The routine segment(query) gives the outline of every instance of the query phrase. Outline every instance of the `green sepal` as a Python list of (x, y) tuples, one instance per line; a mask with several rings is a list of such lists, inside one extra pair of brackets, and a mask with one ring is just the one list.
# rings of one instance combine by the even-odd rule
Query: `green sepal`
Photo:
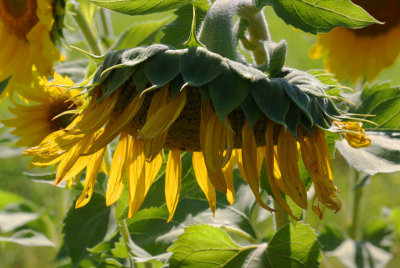
[(157, 54), (146, 62), (145, 68), (145, 72), (147, 77), (152, 84), (157, 87), (161, 87), (165, 85), (175, 78), (180, 72), (180, 66), (179, 61), (180, 53), (176, 53), (176, 52), (172, 50), (168, 50), (161, 53)]
[(194, 48), (188, 48), (186, 53), (182, 53), (180, 59), (181, 72), (183, 77), (186, 82), (193, 86), (202, 86), (209, 83), (217, 78), (227, 67), (222, 57), (214, 53), (211, 53), (205, 49), (198, 47)]
[(301, 111), (303, 111), (306, 117), (310, 120), (312, 120), (311, 114), (309, 113), (309, 109), (311, 101), (310, 97), (305, 93), (297, 86), (292, 84), (286, 83), (284, 89), (286, 93), (293, 102), (299, 107)]
[(97, 84), (102, 82), (107, 78), (110, 73), (111, 72), (105, 72), (104, 74), (104, 71), (113, 66), (117, 65), (120, 61), (120, 54), (123, 53), (123, 50), (117, 50), (111, 52), (107, 54), (103, 62), (99, 67), (96, 72), (92, 80), (92, 84)]
[(241, 105), (241, 108), (250, 126), (250, 128), (254, 128), (253, 127), (259, 119), (263, 113), (262, 112), (257, 105), (257, 104), (250, 92), (248, 95)]
[(200, 89), (201, 99), (202, 104), (206, 103), (210, 98), (208, 87), (208, 85), (204, 85), (199, 88)]
[(286, 127), (286, 122), (285, 124), (284, 119), (289, 110), (290, 106), (290, 102), (287, 96), (284, 91), (286, 81), (280, 78), (274, 78), (270, 80), (270, 83), (264, 80), (259, 80), (255, 82), (251, 83), (251, 92), (258, 106), (266, 116), (273, 120), (273, 121)]
[(209, 94), (214, 107), (215, 111), (222, 122), (226, 123), (226, 117), (235, 109), (241, 105), (241, 104), (247, 96), (249, 91), (249, 81), (243, 80), (240, 76), (233, 72), (229, 69), (225, 69), (222, 74), (213, 81), (208, 84)]
[(284, 40), (282, 40), (278, 43), (277, 43), (270, 41), (265, 42), (264, 45), (268, 54), (268, 60), (266, 68), (267, 72), (272, 76), (273, 76), (281, 71), (284, 65), (286, 58), (287, 46), (287, 42)]
[(145, 74), (145, 65), (144, 63), (140, 65), (139, 65), (136, 70), (131, 77), (134, 84), (138, 93), (140, 93), (144, 91), (148, 86), (150, 83)]
[(102, 101), (103, 100), (110, 95), (119, 88), (122, 84), (126, 82), (126, 80), (132, 76), (136, 69), (135, 67), (130, 67), (126, 68), (120, 68), (112, 70), (112, 72), (109, 76), (107, 82), (108, 86), (106, 92), (100, 97), (98, 101)]
[(330, 124), (327, 121), (323, 113), (323, 111), (321, 111), (318, 101), (319, 100), (315, 97), (313, 97), (311, 98), (310, 113), (313, 119), (313, 123), (318, 126), (325, 129), (329, 129), (330, 128)]
[(169, 47), (165, 45), (157, 44), (146, 47), (138, 47), (130, 49), (124, 50), (121, 54), (121, 65), (126, 66), (134, 66), (146, 61), (150, 58), (156, 55), (169, 49)]
[(181, 90), (182, 88), (185, 84), (184, 80), (182, 76), (183, 75), (177, 75), (169, 84), (169, 88), (171, 93), (170, 97), (172, 98), (176, 96)]
[(284, 121), (288, 129), (296, 138), (297, 140), (297, 130), (300, 120), (301, 112), (299, 108), (295, 105), (291, 104), (289, 109), (288, 112), (285, 117)]

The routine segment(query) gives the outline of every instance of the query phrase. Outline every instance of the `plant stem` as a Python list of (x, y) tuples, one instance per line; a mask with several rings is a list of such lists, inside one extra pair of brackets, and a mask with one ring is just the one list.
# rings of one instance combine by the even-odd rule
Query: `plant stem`
[(273, 211), (275, 227), (275, 231), (277, 231), (284, 227), (285, 226), (290, 223), (288, 214), (285, 212), (276, 200), (273, 200), (274, 209), (278, 211), (274, 212)]
[(268, 27), (263, 11), (262, 10), (254, 14), (248, 14), (250, 15), (242, 14), (242, 16), (248, 21), (249, 25), (248, 29), (249, 35), (249, 42), (256, 48), (252, 50), (252, 52), (257, 65), (261, 65), (266, 62), (267, 58), (268, 58), (267, 53), (263, 44), (260, 44), (260, 41), (270, 41), (271, 38)]
[(359, 187), (356, 189), (357, 182), (359, 181), (360, 177), (360, 173), (352, 167), (352, 173), (353, 182), (352, 186), (353, 190), (352, 195), (353, 193), (352, 206), (352, 215), (351, 224), (348, 231), (350, 236), (353, 240), (357, 240), (359, 234), (358, 229), (360, 212), (360, 208), (363, 192), (363, 187)]
[(118, 225), (119, 231), (121, 235), (123, 242), (124, 245), (128, 253), (128, 255), (130, 262), (130, 267), (135, 267), (134, 254), (131, 246), (132, 242), (127, 224), (125, 219), (116, 219)]
[(103, 8), (100, 8), (99, 12), (101, 21), (101, 25), (103, 32), (103, 34), (106, 38), (110, 33), (110, 31), (108, 26), (109, 24), (107, 22), (107, 18), (105, 12)]
[(81, 32), (86, 41), (86, 42), (90, 49), (93, 54), (97, 55), (101, 55), (101, 50), (97, 41), (97, 39), (92, 31), (90, 26), (79, 9), (80, 8), (76, 4), (72, 4), (70, 7), (70, 14), (73, 19), (80, 29)]

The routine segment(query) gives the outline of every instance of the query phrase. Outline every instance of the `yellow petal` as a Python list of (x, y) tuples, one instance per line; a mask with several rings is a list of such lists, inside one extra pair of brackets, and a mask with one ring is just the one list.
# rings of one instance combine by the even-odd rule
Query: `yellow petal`
[(273, 211), (274, 210), (264, 203), (264, 202), (261, 198), (259, 191), (259, 184), (260, 164), (257, 163), (257, 149), (254, 135), (249, 125), (246, 121), (242, 128), (242, 149), (240, 154), (239, 152), (238, 163), (238, 167), (240, 172), (242, 176), (249, 185), (254, 195), (256, 200), (260, 206), (269, 211)]
[(125, 166), (126, 159), (127, 155), (127, 148), (129, 136), (126, 132), (122, 132), (118, 143), (113, 156), (109, 177), (108, 182), (106, 194), (106, 202), (107, 206), (109, 206), (116, 202), (120, 197), (123, 191), (124, 186)]
[(227, 197), (227, 201), (232, 205), (233, 205), (235, 199), (235, 195), (234, 182), (233, 175), (234, 167), (237, 165), (238, 161), (238, 155), (239, 153), (237, 149), (233, 150), (232, 155), (226, 166), (222, 169), (225, 178), (227, 190), (226, 197)]
[(233, 134), (219, 119), (215, 112), (210, 118), (207, 124), (204, 143), (204, 149), (202, 148), (204, 152), (205, 163), (207, 167), (210, 171), (215, 172), (219, 169), (223, 168), (229, 160), (231, 156), (233, 148)]
[(143, 141), (136, 139), (132, 137), (128, 145), (128, 172), (127, 174), (129, 190), (129, 210), (128, 217), (133, 217), (139, 209), (143, 202), (146, 196), (148, 191), (153, 183), (160, 168), (162, 164), (162, 159), (161, 155), (156, 156), (153, 161), (149, 162), (145, 161), (145, 157), (143, 151)]
[(133, 98), (133, 99), (125, 109), (121, 115), (115, 120), (111, 122), (109, 122), (105, 128), (104, 133), (97, 138), (93, 144), (93, 145), (89, 152), (92, 153), (106, 146), (121, 132), (121, 130), (125, 128), (132, 120), (139, 110), (142, 104), (143, 100), (139, 98), (139, 94)]
[(267, 175), (270, 186), (275, 198), (281, 207), (294, 219), (299, 220), (293, 213), (287, 203), (284, 199), (281, 194), (276, 183), (276, 179), (274, 169), (274, 137), (273, 139), (274, 133), (274, 124), (270, 121), (268, 121), (267, 124), (265, 136), (266, 138), (266, 149), (265, 154)]
[(277, 149), (279, 166), (281, 171), (283, 183), (288, 187), (286, 189), (282, 189), (286, 195), (287, 195), (299, 206), (304, 209), (306, 209), (308, 200), (306, 190), (303, 182), (300, 177), (298, 166), (298, 153), (297, 142), (294, 136), (288, 131), (282, 128), (281, 128), (279, 133)]
[(76, 203), (75, 208), (79, 208), (85, 206), (90, 200), (93, 193), (94, 188), (95, 184), (101, 164), (103, 163), (103, 157), (105, 152), (105, 148), (101, 150), (90, 156), (90, 159), (87, 165), (85, 180), (85, 185), (83, 190), (80, 196), (77, 200)]
[(200, 152), (193, 152), (192, 158), (192, 162), (196, 180), (198, 184), (202, 190), (208, 200), (209, 206), (215, 216), (216, 202), (216, 194), (214, 185), (212, 184), (208, 178), (208, 175), (206, 167), (204, 161), (203, 154)]
[(174, 97), (165, 105), (160, 108), (152, 115), (147, 119), (145, 124), (141, 130), (139, 134), (140, 138), (153, 138), (168, 130), (170, 126), (174, 123), (181, 113), (186, 103), (186, 89), (183, 89), (178, 95)]
[(61, 180), (63, 180), (66, 174), (74, 167), (74, 173), (78, 169), (82, 170), (85, 166), (83, 166), (88, 161), (78, 161), (78, 160), (85, 151), (88, 145), (89, 144), (90, 144), (93, 139), (93, 135), (87, 135), (89, 136), (85, 137), (74, 145), (65, 155), (59, 165), (54, 185), (58, 184)]
[(178, 204), (181, 185), (181, 158), (179, 150), (170, 150), (166, 169), (165, 178), (165, 193), (166, 203), (169, 213), (168, 222), (171, 221), (176, 209)]

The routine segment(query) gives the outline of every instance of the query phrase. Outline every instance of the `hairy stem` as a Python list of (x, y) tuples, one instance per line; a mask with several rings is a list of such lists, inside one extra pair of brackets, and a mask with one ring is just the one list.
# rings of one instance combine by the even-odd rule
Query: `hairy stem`
[[(258, 40), (268, 40), (269, 36), (264, 17), (254, 5), (253, 0), (238, 0), (234, 1), (230, 0), (216, 0), (213, 4), (204, 20), (199, 36), (199, 41), (201, 42), (211, 51), (233, 60), (237, 60), (238, 59), (235, 36), (233, 34), (233, 25), (232, 25), (234, 16), (238, 15), (249, 22), (249, 31), (250, 37), (253, 42), (258, 44)], [(257, 52), (257, 62), (262, 60), (261, 52)], [(264, 57), (266, 60), (266, 53)]]
[(79, 8), (80, 7), (75, 4), (71, 4), (73, 5), (70, 5), (70, 14), (79, 28), (88, 46), (93, 54), (97, 55), (101, 55), (101, 50), (98, 43), (97, 39), (90, 26), (79, 9)]

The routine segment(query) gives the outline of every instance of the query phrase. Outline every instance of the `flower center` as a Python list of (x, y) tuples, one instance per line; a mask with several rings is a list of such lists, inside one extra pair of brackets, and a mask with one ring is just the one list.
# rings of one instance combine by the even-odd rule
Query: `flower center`
[(65, 129), (73, 120), (73, 118), (75, 114), (65, 114), (61, 116), (57, 116), (60, 114), (67, 111), (77, 109), (77, 106), (73, 101), (65, 99), (57, 99), (51, 106), (49, 110), (49, 117), (48, 119), (51, 124), (51, 130), (54, 131)]
[(15, 35), (20, 39), (26, 39), (27, 34), (34, 26), (38, 22), (38, 18), (36, 14), (37, 6), (37, 0), (0, 0), (0, 20), (11, 33)]
[(373, 17), (380, 21), (386, 24), (374, 24), (364, 28), (356, 30), (352, 30), (355, 34), (359, 35), (363, 35), (372, 36), (382, 34), (388, 31), (398, 24), (400, 23), (400, 15), (399, 17), (400, 9), (400, 1), (396, 0), (352, 0), (355, 4), (359, 5), (369, 12)]

